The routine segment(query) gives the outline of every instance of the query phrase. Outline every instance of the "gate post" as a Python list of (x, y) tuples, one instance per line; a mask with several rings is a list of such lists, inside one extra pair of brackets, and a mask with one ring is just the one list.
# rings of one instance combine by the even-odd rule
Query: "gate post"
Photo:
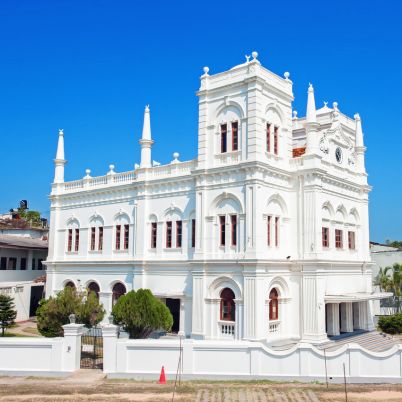
[(103, 349), (103, 373), (111, 373), (116, 372), (117, 366), (117, 362), (116, 358), (117, 354), (117, 344), (118, 330), (118, 326), (111, 324), (102, 324)]
[(83, 333), (84, 324), (68, 324), (63, 326), (64, 333), (63, 344), (63, 351), (62, 370), (70, 372), (80, 369), (81, 347), (81, 337)]

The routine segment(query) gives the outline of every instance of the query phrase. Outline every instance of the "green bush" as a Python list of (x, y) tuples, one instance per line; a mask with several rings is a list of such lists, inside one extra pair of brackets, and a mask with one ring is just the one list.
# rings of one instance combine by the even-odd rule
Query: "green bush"
[(15, 308), (15, 306), (12, 298), (11, 297), (6, 295), (0, 294), (0, 327), (2, 331), (2, 336), (4, 336), (6, 328), (10, 328), (14, 323), (14, 321), (17, 315), (17, 311), (13, 309)]
[(84, 298), (85, 294), (78, 294), (74, 288), (70, 287), (66, 287), (65, 289), (58, 293), (56, 297), (51, 297), (48, 299), (42, 299), (37, 310), (37, 324), (38, 330), (44, 337), (52, 337), (63, 336), (63, 330), (62, 326), (68, 324), (70, 314), (76, 314), (76, 323), (81, 323), (88, 327), (95, 325), (103, 319), (105, 312), (95, 293), (91, 292)]
[(113, 319), (115, 324), (122, 325), (124, 330), (128, 333), (130, 338), (146, 338), (155, 330), (164, 330), (169, 331), (173, 324), (173, 318), (169, 310), (166, 305), (155, 297), (149, 289), (140, 289), (137, 291), (131, 291), (120, 297), (113, 308), (112, 313)]
[(390, 334), (397, 334), (402, 333), (402, 313), (399, 313), (394, 315), (388, 316), (381, 316), (378, 321), (378, 327), (384, 332)]

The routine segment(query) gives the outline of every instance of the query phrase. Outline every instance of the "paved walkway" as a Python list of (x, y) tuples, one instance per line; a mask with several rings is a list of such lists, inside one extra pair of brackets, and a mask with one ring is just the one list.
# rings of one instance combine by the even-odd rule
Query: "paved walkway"
[(211, 389), (199, 390), (196, 397), (196, 402), (266, 402), (270, 401), (279, 402), (299, 402), (303, 401), (308, 402), (319, 402), (319, 400), (315, 393), (311, 390), (296, 389), (290, 390), (275, 388), (275, 387), (268, 389), (259, 389), (251, 387), (237, 388), (220, 388), (216, 390)]
[(376, 352), (380, 352), (385, 351), (391, 348), (395, 345), (400, 344), (400, 340), (398, 338), (394, 338), (390, 335), (380, 333), (376, 331), (367, 332), (361, 333), (354, 335), (337, 337), (336, 339), (317, 346), (321, 350), (325, 349), (327, 351), (333, 351), (338, 349), (344, 345), (352, 343), (356, 343), (368, 350)]

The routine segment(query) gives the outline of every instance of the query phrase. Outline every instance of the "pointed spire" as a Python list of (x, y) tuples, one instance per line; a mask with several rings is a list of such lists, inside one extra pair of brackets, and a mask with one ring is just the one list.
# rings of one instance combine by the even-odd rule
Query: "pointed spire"
[(354, 116), (355, 122), (356, 122), (355, 139), (355, 146), (358, 147), (364, 147), (363, 136), (361, 120), (360, 116), (357, 112)]
[(54, 161), (55, 166), (55, 170), (54, 183), (63, 183), (64, 181), (64, 165), (66, 164), (66, 160), (64, 158), (64, 133), (63, 129), (59, 129), (58, 145), (57, 148), (56, 157)]
[(142, 139), (151, 140), (151, 135), (150, 116), (150, 110), (149, 105), (146, 105), (144, 113), (144, 118), (142, 135)]
[(140, 168), (148, 168), (152, 166), (151, 163), (152, 160), (151, 155), (151, 149), (153, 142), (151, 135), (150, 114), (150, 110), (149, 105), (146, 105), (144, 113), (144, 118), (142, 136), (140, 141), (141, 149), (141, 157)]
[(63, 129), (59, 129), (59, 133), (57, 150), (56, 155), (56, 160), (64, 160), (64, 133)]
[(307, 105), (306, 118), (306, 123), (317, 123), (316, 114), (316, 110), (314, 93), (314, 89), (311, 83), (309, 84), (308, 93)]

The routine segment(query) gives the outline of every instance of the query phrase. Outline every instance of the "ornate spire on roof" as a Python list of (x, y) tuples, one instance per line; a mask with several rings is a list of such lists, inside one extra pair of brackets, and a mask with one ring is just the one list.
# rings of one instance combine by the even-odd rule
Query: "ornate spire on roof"
[(308, 93), (307, 105), (306, 116), (306, 123), (317, 123), (316, 112), (315, 100), (314, 93), (314, 89), (311, 83), (309, 84)]
[(355, 122), (356, 122), (355, 139), (355, 146), (358, 147), (364, 147), (363, 135), (362, 128), (361, 119), (359, 114), (357, 112), (354, 116)]
[(56, 157), (54, 161), (55, 165), (55, 170), (54, 183), (63, 183), (64, 181), (64, 166), (66, 163), (64, 152), (64, 133), (63, 129), (59, 129), (59, 133)]
[(141, 145), (141, 159), (140, 166), (145, 168), (151, 167), (151, 160), (152, 162), (151, 153), (151, 149), (153, 142), (151, 135), (150, 114), (150, 110), (149, 105), (146, 105), (144, 113), (144, 118), (142, 136), (141, 140), (139, 141)]
[(151, 135), (150, 116), (150, 110), (149, 105), (146, 105), (144, 113), (143, 129), (142, 134), (142, 139), (151, 140)]

